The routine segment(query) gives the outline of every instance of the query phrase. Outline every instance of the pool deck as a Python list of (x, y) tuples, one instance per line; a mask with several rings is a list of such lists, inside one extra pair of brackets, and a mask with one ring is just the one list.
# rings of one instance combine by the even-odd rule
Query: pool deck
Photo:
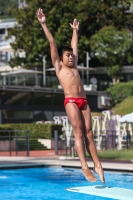
[[(21, 157), (17, 156), (13, 157), (7, 156), (0, 156), (0, 169), (9, 169), (18, 168), (43, 167), (48, 167), (46, 166), (53, 167), (68, 167), (77, 168), (81, 168), (81, 165), (78, 158), (67, 157), (61, 156), (57, 156), (33, 157)], [(124, 172), (133, 173), (133, 162), (128, 161), (124, 161), (106, 160), (101, 160), (102, 165), (104, 170), (107, 171), (111, 171)], [(88, 159), (87, 161), (88, 165), (90, 168), (91, 170), (93, 167), (93, 163), (92, 161)]]

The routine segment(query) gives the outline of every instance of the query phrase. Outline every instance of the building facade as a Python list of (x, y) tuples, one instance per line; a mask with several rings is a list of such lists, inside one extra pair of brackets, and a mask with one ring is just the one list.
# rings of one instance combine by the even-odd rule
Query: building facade
[[(5, 123), (23, 123), (27, 122), (27, 123), (39, 121), (52, 121), (54, 116), (66, 116), (66, 114), (64, 106), (64, 97), (63, 90), (61, 89), (57, 89), (45, 87), (39, 87), (33, 86), (35, 87), (25, 86), (1, 86), (0, 84), (0, 123), (4, 124)], [(92, 112), (101, 111), (109, 108), (111, 104), (107, 104), (101, 101), (101, 97), (105, 97), (107, 96), (106, 92), (90, 91), (86, 91), (87, 97), (88, 102), (90, 106)]]

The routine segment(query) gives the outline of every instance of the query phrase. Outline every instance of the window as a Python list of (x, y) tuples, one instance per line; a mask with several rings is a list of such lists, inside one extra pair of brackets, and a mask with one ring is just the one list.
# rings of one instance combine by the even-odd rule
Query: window
[(5, 29), (0, 29), (0, 35), (5, 34)]
[(31, 105), (32, 103), (32, 99), (31, 92), (22, 92), (24, 91), (20, 92), (22, 91), (17, 92), (11, 91), (7, 91), (6, 93), (6, 91), (2, 93), (2, 104), (11, 105), (9, 104), (14, 105)]
[(52, 101), (53, 95), (50, 93), (34, 93), (34, 105), (45, 106), (51, 106), (52, 105)]
[(2, 110), (3, 119), (33, 119), (33, 111), (21, 111), (7, 110)]

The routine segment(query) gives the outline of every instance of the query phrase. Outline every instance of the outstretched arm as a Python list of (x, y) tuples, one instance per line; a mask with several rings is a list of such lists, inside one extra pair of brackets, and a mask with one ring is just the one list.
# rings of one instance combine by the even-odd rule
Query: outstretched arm
[(70, 25), (73, 30), (72, 38), (71, 43), (71, 47), (73, 48), (73, 52), (75, 60), (74, 63), (74, 67), (77, 67), (78, 57), (78, 35), (79, 23), (75, 18), (72, 25), (70, 22)]
[(49, 42), (50, 46), (51, 57), (53, 65), (55, 68), (55, 69), (57, 73), (60, 69), (60, 61), (56, 45), (55, 41), (46, 24), (46, 18), (44, 14), (42, 9), (39, 8), (37, 11), (37, 17), (42, 27), (47, 38)]

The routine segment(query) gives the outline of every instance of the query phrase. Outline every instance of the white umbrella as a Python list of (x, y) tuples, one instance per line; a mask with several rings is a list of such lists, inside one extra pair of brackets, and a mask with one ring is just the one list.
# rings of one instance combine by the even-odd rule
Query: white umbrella
[(23, 69), (19, 69), (17, 70), (8, 72), (4, 72), (0, 74), (3, 76), (11, 75), (20, 74), (18, 75), (23, 74), (42, 74), (42, 71), (33, 70)]
[(5, 52), (14, 52), (14, 51), (10, 45), (6, 45), (4, 46), (0, 46), (0, 51)]
[(124, 123), (133, 123), (133, 111), (132, 113), (125, 115), (117, 120), (119, 121), (117, 122)]
[[(79, 66), (77, 66), (78, 70), (81, 71), (95, 71), (95, 68), (92, 68), (88, 67), (90, 68)], [(55, 71), (55, 68), (50, 68), (45, 71)]]
[[(8, 52), (13, 53), (15, 50), (10, 46), (12, 45), (2, 45), (4, 46), (0, 46), (0, 52)], [(21, 55), (23, 58), (24, 56), (25, 58), (25, 53), (23, 49), (18, 49), (17, 52), (22, 54), (23, 52), (24, 55)]]

